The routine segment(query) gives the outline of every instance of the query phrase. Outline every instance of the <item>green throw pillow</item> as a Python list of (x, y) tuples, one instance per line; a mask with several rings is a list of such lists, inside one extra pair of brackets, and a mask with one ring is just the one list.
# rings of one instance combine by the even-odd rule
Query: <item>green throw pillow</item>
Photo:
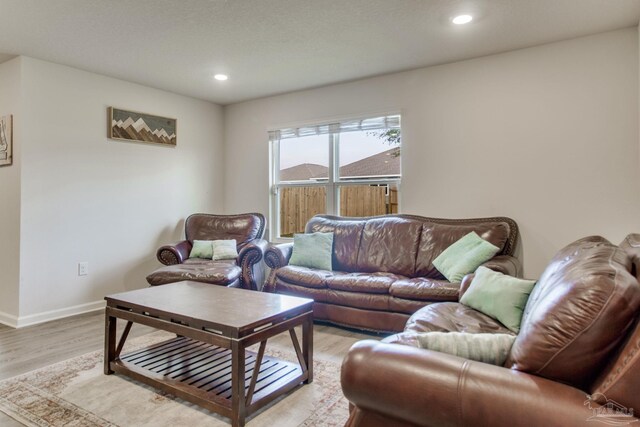
[(212, 241), (213, 253), (212, 260), (223, 260), (234, 259), (238, 257), (237, 247), (236, 240), (234, 239), (232, 240), (216, 240)]
[(417, 340), (421, 348), (432, 350), (455, 355), (463, 358), (499, 366), (503, 365), (509, 353), (516, 335), (504, 334), (478, 333), (479, 334), (455, 332), (427, 332), (427, 333), (417, 333)]
[(309, 234), (294, 234), (294, 242), (293, 251), (289, 263), (291, 265), (293, 265), (332, 271), (332, 259), (333, 233), (327, 233), (317, 232)]
[(485, 267), (479, 267), (468, 289), (463, 295), (459, 302), (481, 312), (499, 321), (509, 329), (515, 333), (519, 332), (523, 313), (530, 294), (536, 282), (532, 280), (524, 280), (493, 271)]
[(461, 282), (464, 276), (473, 272), (482, 264), (495, 256), (501, 249), (483, 239), (474, 232), (470, 232), (451, 245), (440, 254), (432, 263), (450, 282), (457, 283)]
[(194, 240), (191, 251), (189, 257), (191, 258), (195, 258), (212, 259), (213, 255), (213, 250), (212, 241), (198, 240)]

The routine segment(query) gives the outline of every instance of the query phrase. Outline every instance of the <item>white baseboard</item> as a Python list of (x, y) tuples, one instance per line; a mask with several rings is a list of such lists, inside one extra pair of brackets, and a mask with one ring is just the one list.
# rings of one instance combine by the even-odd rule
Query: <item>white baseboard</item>
[(9, 326), (13, 328), (17, 328), (18, 322), (18, 317), (15, 316), (4, 312), (0, 311), (0, 324), (3, 324)]
[(103, 300), (93, 302), (60, 309), (43, 312), (30, 315), (17, 317), (4, 313), (0, 312), (0, 322), (14, 328), (20, 328), (71, 316), (100, 310), (105, 309), (106, 302)]

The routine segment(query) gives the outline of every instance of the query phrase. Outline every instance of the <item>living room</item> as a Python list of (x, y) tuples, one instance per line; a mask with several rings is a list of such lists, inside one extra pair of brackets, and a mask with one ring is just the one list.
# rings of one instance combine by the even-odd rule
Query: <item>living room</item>
[[(157, 2), (49, 2), (1, 0), (0, 12), (0, 117), (12, 117), (12, 163), (0, 168), (0, 324), (0, 381), (103, 349), (104, 296), (148, 288), (146, 277), (161, 266), (155, 255), (159, 247), (185, 239), (185, 220), (194, 213), (228, 215), (255, 212), (266, 216), (264, 239), (276, 244), (290, 241), (279, 231), (280, 217), (274, 197), (274, 132), (384, 117), (400, 117), (402, 138), (397, 212), (424, 217), (453, 219), (507, 217), (516, 221), (519, 232), (520, 277), (538, 279), (561, 249), (586, 236), (600, 235), (616, 245), (640, 229), (639, 21), (640, 1), (605, 1), (358, 1), (325, 5), (310, 1), (227, 2), (219, 1)], [(176, 145), (130, 142), (109, 138), (109, 107), (176, 119)], [(351, 344), (362, 339), (381, 339), (388, 335), (322, 324), (315, 327), (316, 362), (321, 362), (321, 348), (335, 346), (334, 359), (343, 360)], [(256, 425), (302, 391), (305, 385), (247, 421)], [(461, 13), (473, 16), (470, 23), (457, 25), (450, 21)], [(323, 213), (340, 215), (330, 194)], [(324, 420), (325, 425), (345, 425), (349, 409), (336, 420)], [(0, 405), (0, 424), (15, 422), (1, 414), (7, 408)], [(339, 372), (331, 390), (341, 395)], [(125, 422), (101, 416), (116, 425), (145, 425)], [(272, 425), (305, 425), (293, 423), (271, 419)], [(213, 424), (227, 421), (204, 414)], [(314, 406), (302, 396), (295, 403)], [(226, 74), (228, 80), (216, 80), (213, 74)], [(76, 339), (74, 328), (84, 331)]]

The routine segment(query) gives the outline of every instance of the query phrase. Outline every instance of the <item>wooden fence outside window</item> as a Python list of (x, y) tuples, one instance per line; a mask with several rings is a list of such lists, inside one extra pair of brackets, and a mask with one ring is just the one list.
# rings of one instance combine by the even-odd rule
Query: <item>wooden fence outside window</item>
[[(285, 237), (290, 237), (295, 233), (303, 233), (308, 220), (315, 215), (326, 213), (326, 204), (327, 196), (325, 187), (286, 187), (280, 189), (280, 236)], [(387, 196), (387, 186), (364, 185), (340, 186), (340, 215), (356, 217), (381, 215), (398, 212), (398, 202), (397, 189), (391, 188)]]

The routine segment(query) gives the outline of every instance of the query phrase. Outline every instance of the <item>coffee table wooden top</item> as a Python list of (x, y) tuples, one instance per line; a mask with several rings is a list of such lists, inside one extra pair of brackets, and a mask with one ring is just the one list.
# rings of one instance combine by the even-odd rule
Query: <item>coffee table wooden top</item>
[(105, 296), (108, 306), (123, 308), (171, 321), (189, 325), (201, 329), (212, 330), (228, 337), (241, 337), (258, 329), (263, 325), (284, 320), (312, 310), (313, 300), (304, 298), (225, 287), (190, 281), (185, 281)]

